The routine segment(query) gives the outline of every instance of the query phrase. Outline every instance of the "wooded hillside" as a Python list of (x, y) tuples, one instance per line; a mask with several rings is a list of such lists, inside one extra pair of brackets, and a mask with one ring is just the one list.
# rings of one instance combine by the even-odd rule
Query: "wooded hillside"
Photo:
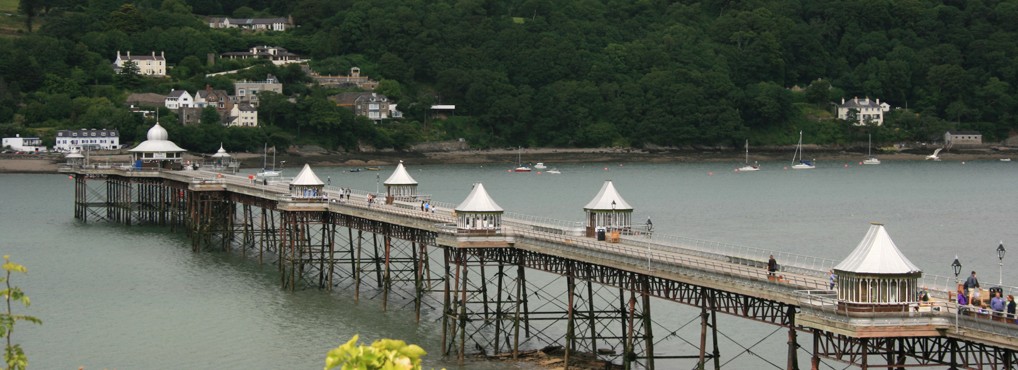
[[(219, 61), (209, 66), (207, 55), (246, 49), (255, 45), (275, 45), (312, 59), (311, 67), (323, 74), (346, 74), (353, 65), (382, 83), (378, 90), (397, 102), (407, 118), (375, 124), (332, 104), (325, 97), (338, 91), (304, 86), (307, 78), (299, 68), (260, 64), (235, 78), (261, 79), (273, 72), (287, 85), (283, 96), (267, 96), (259, 110), (262, 128), (241, 130), (202, 126), (168, 127), (189, 146), (212, 152), (222, 140), (253, 150), (266, 140), (276, 144), (317, 143), (330, 148), (355, 149), (358, 141), (381, 147), (405, 148), (414, 142), (465, 137), (474, 146), (561, 146), (566, 147), (719, 145), (740, 146), (745, 139), (761, 144), (794, 144), (801, 129), (810, 143), (841, 144), (864, 141), (868, 132), (881, 143), (909, 140), (927, 141), (949, 129), (979, 130), (987, 141), (1002, 141), (1015, 127), (1018, 50), (1018, 1), (838, 0), (679, 1), (585, 0), (456, 1), (354, 0), (141, 0), (130, 3), (118, 0), (20, 0), (17, 18), (24, 24), (32, 18), (32, 30), (23, 29), (0, 37), (0, 134), (43, 134), (62, 128), (119, 128), (128, 140), (141, 138), (150, 124), (128, 111), (122, 102), (129, 91), (166, 93), (172, 88), (194, 91), (207, 85), (232, 92), (232, 78), (206, 78), (203, 74), (247, 66), (252, 62)], [(833, 118), (833, 103), (858, 96), (882, 99), (894, 107), (883, 127), (855, 127)], [(118, 51), (165, 52), (172, 76), (166, 79), (128, 78), (113, 73), (110, 64)], [(248, 17), (291, 17), (298, 28), (282, 33), (209, 29), (205, 15)], [(456, 104), (456, 116), (446, 121), (431, 120), (427, 107), (438, 104)]]

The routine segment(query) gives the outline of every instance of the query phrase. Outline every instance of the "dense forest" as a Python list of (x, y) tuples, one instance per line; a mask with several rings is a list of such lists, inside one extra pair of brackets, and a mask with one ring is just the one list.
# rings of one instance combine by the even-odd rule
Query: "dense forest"
[[(169, 110), (160, 119), (182, 146), (212, 152), (220, 141), (251, 151), (263, 145), (316, 144), (332, 149), (356, 150), (359, 144), (405, 149), (416, 142), (464, 138), (474, 146), (644, 147), (702, 145), (740, 146), (745, 138), (762, 145), (794, 143), (800, 129), (811, 143), (843, 145), (864, 141), (868, 133), (878, 142), (930, 141), (949, 129), (979, 130), (988, 142), (1004, 140), (1016, 127), (1018, 67), (1018, 0), (749, 0), (666, 1), (662, 0), (455, 0), (415, 1), (395, 0), (20, 0), (0, 35), (0, 134), (24, 133), (50, 138), (58, 128), (118, 128), (126, 141), (142, 139), (151, 122), (127, 110), (123, 100), (129, 92), (167, 93), (171, 88), (193, 91), (209, 85), (232, 92), (233, 79), (257, 80), (272, 72), (285, 83), (284, 94), (262, 96), (258, 129), (225, 128), (211, 123), (180, 127)], [(276, 45), (311, 59), (311, 67), (322, 74), (345, 74), (353, 65), (381, 83), (378, 91), (397, 101), (406, 118), (373, 123), (326, 100), (338, 90), (315, 87), (299, 67), (221, 60), (210, 63), (207, 55), (246, 49), (255, 45)], [(858, 127), (834, 118), (833, 103), (854, 97), (878, 98), (894, 106), (882, 127)], [(154, 79), (114, 74), (110, 65), (117, 51), (166, 52), (170, 78)], [(252, 33), (209, 28), (205, 16), (291, 17), (297, 27), (289, 31)], [(438, 104), (456, 104), (455, 117), (435, 121), (427, 108)], [(235, 77), (204, 77), (207, 73), (253, 66)]]

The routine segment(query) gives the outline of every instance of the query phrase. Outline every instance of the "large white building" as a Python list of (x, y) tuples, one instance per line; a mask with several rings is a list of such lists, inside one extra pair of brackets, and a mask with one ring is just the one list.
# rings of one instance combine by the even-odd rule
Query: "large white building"
[(6, 150), (8, 148), (15, 151), (30, 152), (45, 152), (47, 149), (42, 143), (41, 139), (36, 137), (21, 137), (17, 133), (15, 138), (2, 138), (2, 148)]
[(83, 151), (84, 150), (114, 150), (121, 149), (117, 130), (107, 129), (81, 129), (77, 130), (61, 130), (57, 132), (56, 142), (53, 150), (64, 152), (69, 152), (73, 150)]
[(884, 113), (890, 110), (890, 105), (885, 102), (881, 104), (880, 99), (872, 100), (867, 97), (862, 99), (856, 97), (847, 101), (843, 98), (841, 103), (837, 108), (837, 115), (839, 119), (846, 120), (852, 120), (852, 115), (854, 112), (854, 117), (855, 125), (860, 126), (870, 124), (881, 126), (884, 120)]
[(118, 49), (116, 58), (114, 62), (114, 68), (117, 73), (121, 72), (126, 61), (132, 61), (137, 65), (140, 75), (155, 76), (166, 76), (166, 61), (164, 52), (157, 56), (154, 51), (149, 55), (136, 55), (132, 56), (130, 51), (127, 51), (126, 55), (122, 55)]

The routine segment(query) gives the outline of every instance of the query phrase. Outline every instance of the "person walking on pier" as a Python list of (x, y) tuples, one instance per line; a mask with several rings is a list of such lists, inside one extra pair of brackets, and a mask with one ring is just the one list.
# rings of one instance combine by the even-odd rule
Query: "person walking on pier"
[[(970, 276), (967, 279), (964, 284), (964, 292), (970, 302), (977, 301), (980, 297), (979, 291), (980, 287), (978, 279), (975, 271), (972, 271)], [(974, 290), (974, 293), (970, 294), (970, 290)]]
[(833, 290), (836, 284), (837, 275), (834, 273), (833, 269), (829, 271), (829, 290)]
[(769, 279), (774, 277), (779, 268), (779, 266), (775, 259), (773, 255), (770, 255), (767, 265), (768, 273), (768, 277)]

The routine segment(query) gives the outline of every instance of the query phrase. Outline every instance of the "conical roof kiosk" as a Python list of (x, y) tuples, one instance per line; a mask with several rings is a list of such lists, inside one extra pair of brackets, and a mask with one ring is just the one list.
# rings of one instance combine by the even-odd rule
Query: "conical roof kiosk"
[(836, 282), (839, 310), (852, 314), (884, 312), (907, 312), (913, 304), (917, 303), (919, 294), (918, 281), (923, 272), (899, 250), (889, 236), (882, 224), (872, 223), (867, 233), (852, 253), (833, 268), (837, 277)]
[(418, 183), (412, 178), (406, 170), (401, 160), (394, 171), (384, 183), (386, 190), (386, 204), (392, 204), (394, 200), (407, 201), (417, 201), (417, 187)]
[(320, 179), (311, 169), (309, 165), (305, 164), (303, 168), (289, 185), (290, 194), (292, 199), (321, 199), (324, 195), (323, 189), (325, 184)]
[(594, 237), (598, 229), (602, 229), (606, 231), (618, 231), (625, 233), (629, 231), (631, 227), (633, 209), (621, 196), (615, 188), (611, 180), (606, 180), (597, 194), (584, 208), (587, 222), (586, 227), (586, 237)]
[(214, 159), (216, 166), (222, 167), (227, 164), (223, 162), (228, 162), (231, 156), (226, 151), (221, 142), (221, 145), (217, 152), (211, 156)]
[(496, 234), (501, 232), (501, 217), (505, 211), (489, 196), (482, 183), (477, 183), (463, 202), (460, 203), (455, 209), (457, 221), (457, 233), (484, 234)]

